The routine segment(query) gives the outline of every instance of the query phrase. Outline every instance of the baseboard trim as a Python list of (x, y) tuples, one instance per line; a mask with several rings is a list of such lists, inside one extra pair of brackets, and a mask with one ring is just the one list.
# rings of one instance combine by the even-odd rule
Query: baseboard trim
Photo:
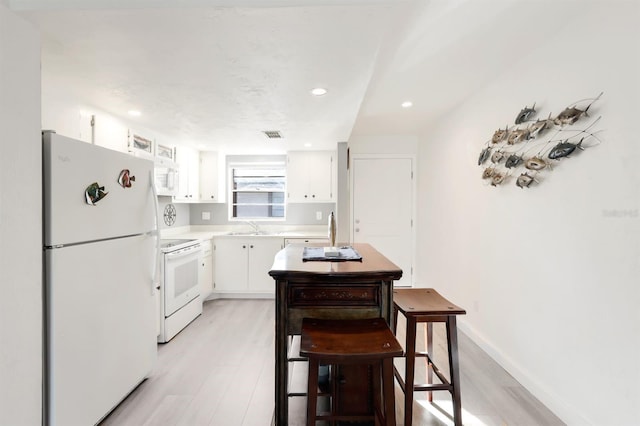
[(274, 299), (275, 297), (274, 293), (233, 293), (213, 292), (204, 300), (206, 301), (220, 299)]
[(458, 328), (491, 357), (495, 361), (510, 374), (524, 387), (565, 423), (569, 425), (573, 425), (596, 426), (588, 420), (575, 408), (567, 404), (562, 402), (562, 398), (541, 384), (530, 375), (526, 370), (522, 368), (494, 345), (480, 333), (465, 321), (461, 320), (458, 324)]

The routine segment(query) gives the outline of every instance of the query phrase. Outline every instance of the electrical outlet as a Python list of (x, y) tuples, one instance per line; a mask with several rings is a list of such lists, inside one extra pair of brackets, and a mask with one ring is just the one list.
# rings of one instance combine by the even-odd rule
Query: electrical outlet
[(211, 212), (207, 211), (203, 211), (202, 214), (202, 220), (210, 220), (211, 218)]
[(317, 211), (316, 214), (316, 220), (322, 220), (322, 211)]

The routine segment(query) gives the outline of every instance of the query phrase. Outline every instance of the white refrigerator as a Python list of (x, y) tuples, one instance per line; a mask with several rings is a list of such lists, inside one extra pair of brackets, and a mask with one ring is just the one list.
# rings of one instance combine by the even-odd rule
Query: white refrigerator
[(81, 426), (94, 425), (102, 419), (150, 374), (157, 356), (157, 340), (155, 307), (158, 263), (157, 201), (153, 185), (153, 165), (151, 161), (64, 137), (51, 132), (43, 132), (44, 247), (45, 287), (45, 364), (46, 424), (53, 426)]

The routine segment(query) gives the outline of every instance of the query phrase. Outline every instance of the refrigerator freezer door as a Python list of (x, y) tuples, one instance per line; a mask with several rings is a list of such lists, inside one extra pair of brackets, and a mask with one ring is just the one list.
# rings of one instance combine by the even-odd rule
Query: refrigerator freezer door
[[(43, 137), (44, 185), (45, 196), (44, 203), (45, 237), (44, 246), (51, 246), (105, 239), (120, 236), (133, 235), (153, 231), (156, 225), (153, 189), (153, 165), (151, 161), (50, 133), (45, 133)], [(108, 194), (94, 205), (86, 203), (85, 190), (94, 183), (100, 187), (104, 186), (104, 191)], [(129, 170), (128, 178), (135, 177), (130, 187), (123, 187), (118, 182), (122, 170)]]
[(155, 298), (152, 284), (154, 261), (155, 237), (145, 235), (46, 250), (45, 261), (48, 320), (47, 325), (48, 412), (49, 426), (94, 425), (123, 399), (151, 372), (157, 356)]

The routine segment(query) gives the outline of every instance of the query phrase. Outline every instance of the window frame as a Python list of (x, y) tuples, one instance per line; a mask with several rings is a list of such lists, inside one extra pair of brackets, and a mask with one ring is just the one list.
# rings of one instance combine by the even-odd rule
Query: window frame
[[(286, 221), (287, 211), (287, 204), (286, 200), (287, 188), (287, 184), (286, 161), (235, 161), (227, 163), (228, 189), (229, 193), (228, 202), (228, 222), (282, 222)], [(284, 216), (280, 217), (259, 216), (251, 217), (238, 217), (234, 216), (234, 209), (239, 205), (235, 201), (235, 193), (244, 192), (249, 193), (253, 192), (270, 193), (282, 193), (283, 197), (282, 204), (269, 203), (264, 205), (277, 206), (282, 206)], [(284, 187), (282, 191), (239, 191), (234, 188), (234, 169), (281, 169), (284, 180)]]

